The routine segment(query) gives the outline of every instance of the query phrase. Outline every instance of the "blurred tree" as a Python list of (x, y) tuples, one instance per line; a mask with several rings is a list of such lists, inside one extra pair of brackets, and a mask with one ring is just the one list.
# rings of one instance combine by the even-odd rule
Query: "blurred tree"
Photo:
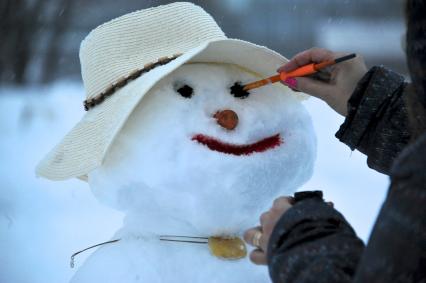
[(25, 83), (27, 79), (26, 72), (30, 61), (33, 48), (33, 41), (37, 27), (37, 22), (38, 16), (42, 10), (44, 5), (45, 0), (35, 0), (31, 1), (21, 0), (2, 0), (0, 3), (0, 34), (7, 40), (2, 40), (0, 47), (0, 81), (3, 81), (21, 84)]
[(50, 41), (47, 47), (47, 51), (45, 56), (42, 76), (41, 81), (43, 83), (47, 83), (51, 81), (56, 78), (55, 73), (57, 69), (61, 67), (59, 63), (63, 52), (62, 50), (64, 45), (63, 41), (64, 41), (66, 33), (68, 28), (72, 13), (72, 0), (57, 0), (56, 3), (55, 12), (51, 20), (52, 23), (56, 23), (52, 27)]
[[(0, 0), (0, 34), (2, 38), (0, 45), (0, 83), (46, 83), (63, 78), (79, 79), (80, 71), (78, 52), (81, 40), (95, 27), (111, 19), (132, 11), (169, 3), (177, 0), (101, 0)], [(385, 22), (402, 22), (401, 0), (327, 0), (323, 1), (309, 0), (264, 0), (260, 1), (250, 0), (187, 0), (201, 6), (211, 14), (229, 37), (238, 38), (267, 46), (289, 57), (300, 51), (318, 44), (320, 39), (325, 38), (324, 32), (346, 22), (357, 23), (379, 24)], [(401, 72), (405, 71), (404, 59), (384, 52), (380, 58), (367, 57), (367, 60), (373, 64), (385, 64)], [(363, 46), (377, 45), (377, 42), (362, 42)]]

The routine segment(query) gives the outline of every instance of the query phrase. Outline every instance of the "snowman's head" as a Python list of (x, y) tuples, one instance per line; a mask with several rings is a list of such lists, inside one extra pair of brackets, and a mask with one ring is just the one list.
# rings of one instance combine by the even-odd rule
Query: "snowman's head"
[[(254, 74), (230, 64), (194, 63), (184, 65), (163, 79), (150, 90), (135, 109), (108, 152), (103, 165), (89, 174), (89, 182), (95, 195), (112, 205), (124, 210), (145, 213), (156, 209), (163, 215), (185, 220), (198, 229), (216, 231), (211, 222), (224, 223), (220, 229), (228, 230), (257, 219), (253, 214), (266, 208), (273, 198), (281, 194), (291, 194), (311, 176), (315, 157), (316, 141), (310, 117), (298, 99), (286, 87), (273, 85), (260, 88), (244, 93), (235, 88), (236, 84), (249, 82), (260, 78)], [(135, 87), (130, 85), (125, 88)]]

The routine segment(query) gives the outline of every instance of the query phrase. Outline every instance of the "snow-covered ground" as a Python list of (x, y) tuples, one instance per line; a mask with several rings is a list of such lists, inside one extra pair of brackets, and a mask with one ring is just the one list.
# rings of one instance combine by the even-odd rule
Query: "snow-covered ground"
[[(79, 120), (84, 113), (82, 105), (84, 94), (82, 86), (78, 83), (63, 81), (47, 87), (36, 87), (23, 89), (9, 88), (0, 88), (0, 161), (0, 249), (2, 253), (0, 257), (0, 282), (27, 283), (48, 283), (67, 282), (78, 267), (92, 251), (87, 252), (77, 257), (76, 269), (70, 269), (69, 262), (71, 254), (90, 245), (108, 240), (121, 224), (123, 214), (100, 204), (95, 200), (86, 184), (78, 179), (62, 182), (53, 182), (35, 177), (34, 168), (39, 159)], [(312, 97), (304, 103), (312, 115), (318, 138), (318, 157), (313, 178), (299, 190), (324, 190), (325, 198), (334, 202), (336, 208), (344, 214), (360, 236), (366, 241), (385, 194), (388, 183), (388, 178), (368, 168), (363, 155), (357, 152), (352, 152), (334, 138), (334, 134), (344, 119), (329, 109), (327, 105)]]

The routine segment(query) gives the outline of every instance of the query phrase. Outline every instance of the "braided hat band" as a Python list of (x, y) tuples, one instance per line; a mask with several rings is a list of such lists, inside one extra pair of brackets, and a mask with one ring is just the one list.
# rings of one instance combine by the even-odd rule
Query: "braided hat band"
[(145, 66), (141, 69), (136, 70), (127, 76), (120, 79), (109, 87), (103, 92), (95, 96), (95, 97), (84, 100), (84, 106), (85, 112), (92, 108), (101, 103), (108, 97), (112, 95), (119, 89), (127, 85), (131, 81), (150, 71), (159, 66), (164, 65), (172, 61), (178, 57), (183, 54), (175, 54), (170, 57), (163, 57), (159, 58), (156, 62), (152, 62), (144, 65)]

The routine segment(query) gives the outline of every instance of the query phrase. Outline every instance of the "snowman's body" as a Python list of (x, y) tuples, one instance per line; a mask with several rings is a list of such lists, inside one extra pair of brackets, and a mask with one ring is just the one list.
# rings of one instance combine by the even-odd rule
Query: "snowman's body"
[[(110, 148), (103, 165), (89, 174), (89, 183), (95, 195), (102, 201), (124, 211), (126, 216), (123, 226), (113, 238), (122, 238), (119, 242), (102, 246), (80, 267), (73, 279), (72, 283), (105, 282), (268, 282), (267, 267), (251, 264), (247, 258), (233, 261), (223, 260), (213, 256), (205, 244), (197, 244), (159, 241), (159, 235), (198, 236), (242, 236), (243, 231), (258, 224), (258, 216), (269, 207), (276, 196), (291, 194), (309, 178), (312, 172), (316, 143), (310, 118), (300, 102), (282, 86), (268, 86), (254, 90), (245, 98), (234, 97), (229, 88), (236, 82), (251, 82), (259, 77), (233, 65), (196, 63), (184, 65), (163, 79), (147, 94), (136, 108)], [(218, 124), (214, 114), (225, 109), (234, 111), (238, 116), (238, 123), (233, 130), (226, 129)], [(217, 151), (195, 138), (201, 136), (222, 146)], [(138, 91), (138, 80), (119, 91), (129, 94)], [(231, 149), (243, 147), (247, 152), (237, 154)], [(268, 138), (279, 136), (279, 142), (267, 142)], [(264, 142), (264, 146), (260, 149), (254, 145)]]

